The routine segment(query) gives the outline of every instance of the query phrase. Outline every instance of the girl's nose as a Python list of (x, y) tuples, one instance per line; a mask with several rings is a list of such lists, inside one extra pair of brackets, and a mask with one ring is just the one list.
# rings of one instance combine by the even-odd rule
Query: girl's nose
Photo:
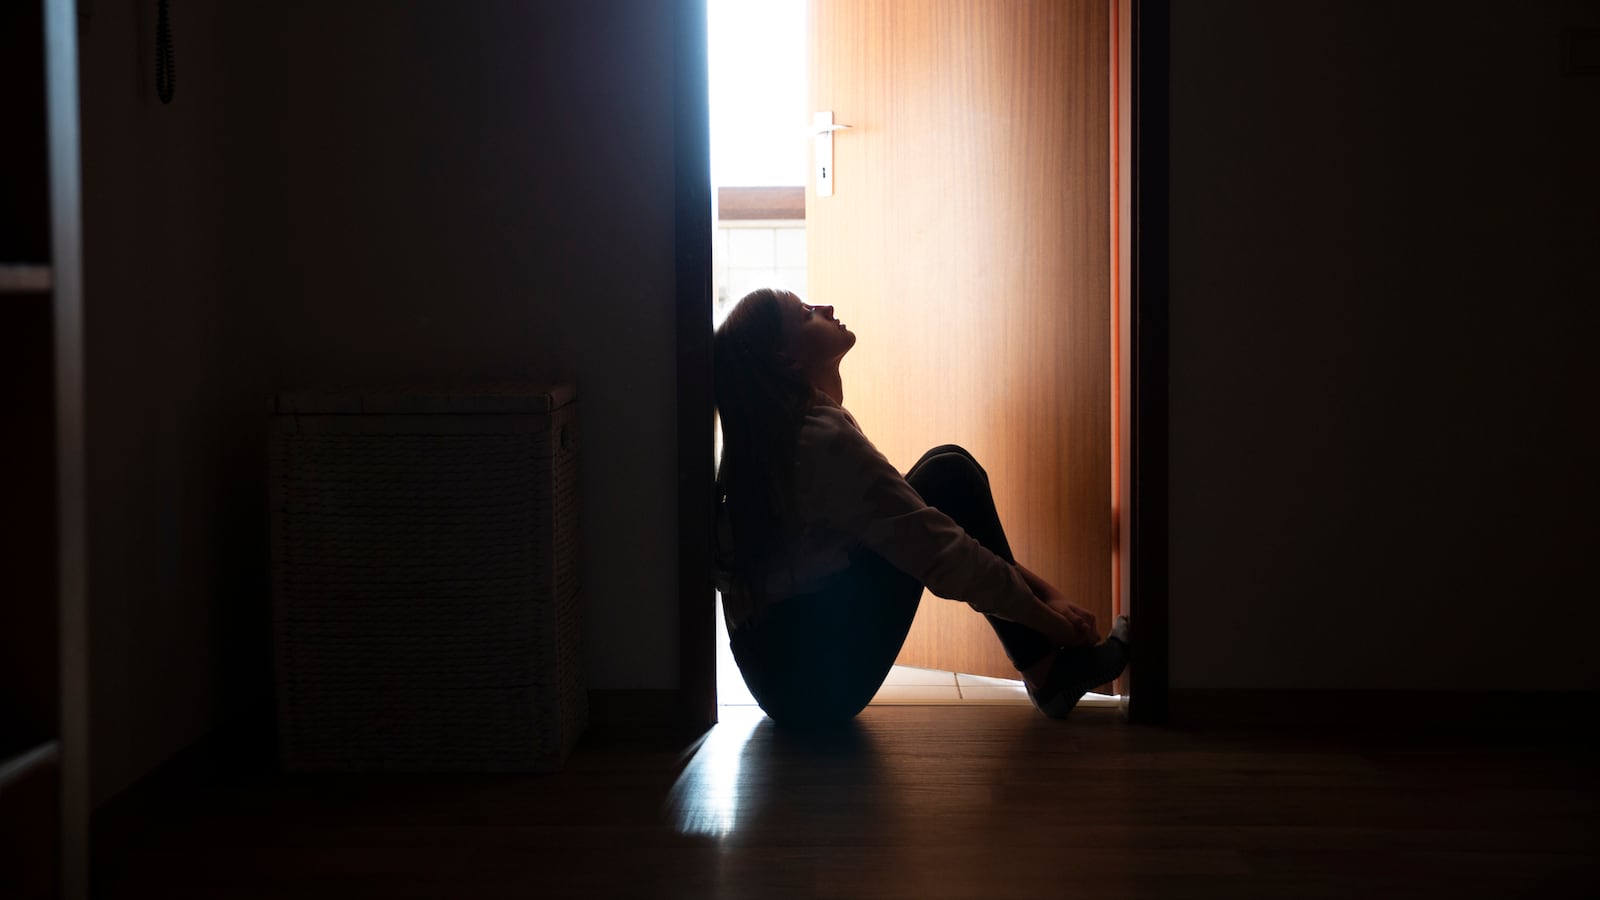
[(817, 308), (824, 312), (824, 315), (828, 318), (833, 318), (833, 306), (824, 305)]

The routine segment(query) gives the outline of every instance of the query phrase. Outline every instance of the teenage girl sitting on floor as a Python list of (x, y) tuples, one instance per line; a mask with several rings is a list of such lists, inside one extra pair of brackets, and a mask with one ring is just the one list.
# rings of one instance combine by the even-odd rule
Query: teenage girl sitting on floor
[(828, 306), (809, 306), (793, 293), (763, 288), (740, 299), (714, 337), (715, 394), (724, 447), (717, 477), (716, 583), (722, 593), (732, 653), (754, 698), (775, 723), (805, 726), (836, 724), (852, 719), (874, 697), (903, 645), (923, 591), (964, 602), (988, 618), (1035, 706), (1052, 718), (1065, 718), (1085, 692), (1120, 675), (1129, 656), (1129, 619), (1119, 616), (1107, 640), (1100, 642), (1093, 615), (1014, 560), (997, 515), (985, 471), (965, 449), (949, 444), (930, 449), (903, 477), (871, 443), (845, 408), (838, 364), (857, 340)]

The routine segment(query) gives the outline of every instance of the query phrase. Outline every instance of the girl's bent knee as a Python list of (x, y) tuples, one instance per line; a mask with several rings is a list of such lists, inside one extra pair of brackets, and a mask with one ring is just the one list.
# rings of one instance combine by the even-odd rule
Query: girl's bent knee
[(954, 450), (926, 456), (914, 468), (906, 480), (920, 491), (923, 486), (936, 483), (967, 482), (984, 485), (988, 482), (986, 471), (970, 454), (956, 446)]
[(958, 457), (963, 458), (974, 466), (978, 466), (976, 458), (962, 446), (954, 444), (945, 444), (931, 448), (922, 455), (918, 465), (945, 457)]

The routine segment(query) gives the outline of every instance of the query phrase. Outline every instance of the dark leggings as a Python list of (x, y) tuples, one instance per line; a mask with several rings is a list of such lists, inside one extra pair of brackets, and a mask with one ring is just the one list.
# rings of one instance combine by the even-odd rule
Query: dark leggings
[[(810, 726), (845, 723), (863, 709), (878, 690), (900, 652), (921, 599), (923, 584), (866, 549), (853, 552), (847, 569), (829, 578), (818, 590), (779, 601), (751, 623), (730, 633), (730, 647), (746, 684), (762, 709), (777, 723)], [(984, 546), (1008, 562), (1015, 562), (996, 512), (987, 474), (970, 453), (957, 445), (943, 445), (927, 451), (905, 477), (927, 504), (945, 513)], [(985, 614), (1013, 665), (1020, 671), (1046, 657), (1055, 647), (1049, 639), (1025, 625)]]

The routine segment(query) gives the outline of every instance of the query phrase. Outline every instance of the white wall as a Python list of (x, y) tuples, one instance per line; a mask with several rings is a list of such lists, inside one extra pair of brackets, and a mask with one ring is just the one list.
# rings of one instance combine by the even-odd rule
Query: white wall
[(352, 381), (574, 378), (579, 388), (584, 443), (582, 469), (587, 674), (590, 688), (669, 688), (677, 686), (677, 528), (675, 459), (673, 5), (652, 0), (465, 4), (353, 2), (175, 7), (173, 26), (179, 76), (174, 104), (161, 106), (150, 90), (153, 4), (97, 2), (82, 49), (89, 430), (94, 802), (102, 802), (227, 719), (257, 710), (272, 697), (265, 468), (266, 398), (279, 389)]
[(226, 165), (219, 152), (224, 100), (218, 20), (212, 7), (181, 10), (175, 29), (180, 75), (172, 106), (160, 104), (153, 86), (154, 7), (146, 4), (100, 2), (79, 38), (84, 263), (91, 775), (92, 802), (100, 803), (221, 722), (244, 697), (261, 692), (265, 611), (265, 523), (259, 361), (265, 344), (228, 295), (223, 257)]
[(650, 0), (544, 4), (449, 4), (370, 1), (308, 6), (305, 16), (246, 4), (231, 11), (228, 79), (233, 105), (229, 150), (238, 160), (229, 223), (241, 231), (234, 289), (270, 334), (271, 388), (346, 381), (515, 378), (576, 380), (580, 402), (583, 565), (589, 686), (598, 689), (675, 687), (677, 676), (673, 95), (674, 7)]
[(1600, 24), (1593, 4), (1275, 2), (1271, 0), (1178, 0), (1171, 11), (1171, 675), (1175, 688), (1600, 689), (1591, 643), (1600, 621), (1594, 601), (1597, 491), (1594, 401), (1600, 144), (1600, 79), (1561, 75), (1558, 50), (1562, 25)]

